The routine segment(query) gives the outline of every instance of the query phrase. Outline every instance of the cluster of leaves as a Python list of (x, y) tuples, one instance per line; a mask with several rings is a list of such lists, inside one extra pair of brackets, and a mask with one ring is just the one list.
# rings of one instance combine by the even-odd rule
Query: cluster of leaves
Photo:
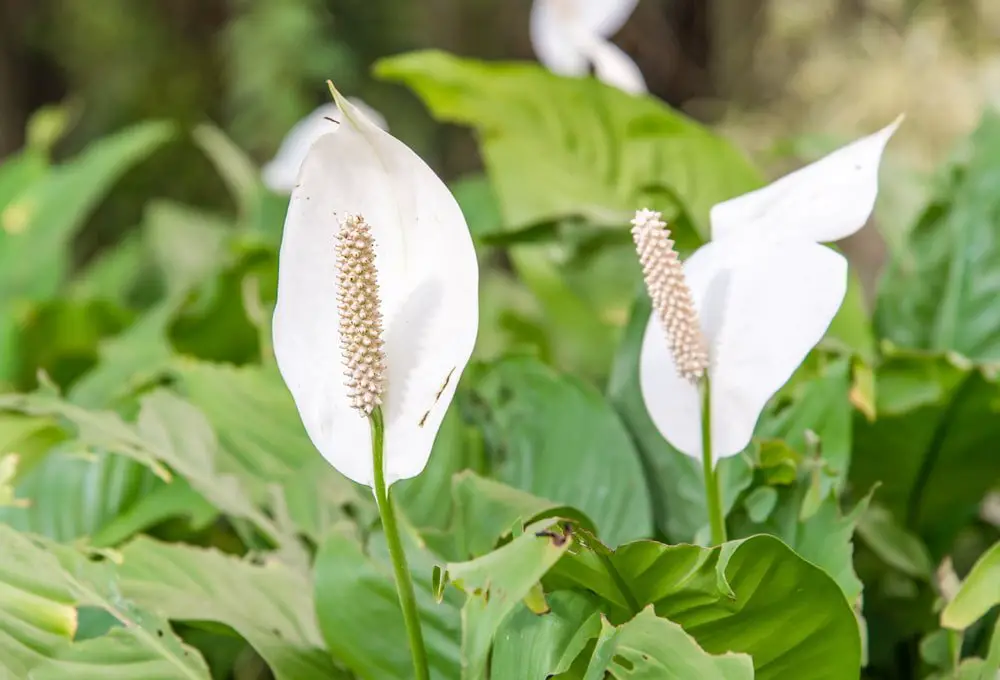
[[(707, 520), (698, 465), (661, 439), (642, 405), (635, 369), (648, 309), (624, 224), (641, 204), (664, 211), (686, 250), (706, 238), (710, 205), (759, 185), (758, 173), (728, 143), (654, 100), (630, 97), (590, 80), (563, 80), (530, 65), (479, 64), (430, 51), (385, 60), (377, 75), (410, 86), (439, 119), (476, 128), (487, 173), (462, 178), (452, 185), (473, 230), (482, 263), (483, 314), (476, 362), (466, 373), (424, 475), (394, 486), (433, 675), (438, 678), (697, 678), (850, 679), (864, 666), (871, 677), (993, 678), (1000, 668), (1000, 632), (995, 631), (1000, 563), (997, 526), (978, 516), (983, 499), (1000, 482), (1000, 459), (989, 445), (1000, 433), (1000, 391), (993, 366), (1000, 351), (1000, 306), (989, 304), (1000, 279), (1000, 246), (992, 237), (1000, 216), (1000, 120), (986, 117), (967, 158), (955, 163), (884, 279), (872, 324), (855, 283), (827, 338), (770, 406), (748, 451), (720, 465), (731, 542), (706, 549)], [(58, 113), (44, 112), (33, 124), (31, 145), (0, 168), (0, 384), (0, 497), (0, 678), (407, 678), (412, 673), (402, 618), (371, 493), (342, 479), (314, 452), (274, 366), (268, 340), (284, 200), (262, 190), (254, 164), (217, 129), (202, 126), (191, 133), (231, 190), (237, 211), (224, 216), (152, 198), (140, 228), (91, 263), (73, 265), (72, 238), (111, 183), (181, 132), (156, 122), (128, 129), (55, 166), (47, 156), (60, 124)]]

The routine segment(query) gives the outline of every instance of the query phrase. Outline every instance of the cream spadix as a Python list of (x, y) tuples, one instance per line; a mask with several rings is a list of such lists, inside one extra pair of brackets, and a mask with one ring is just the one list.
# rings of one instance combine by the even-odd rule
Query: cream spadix
[(473, 349), (478, 325), (478, 266), (469, 230), (457, 202), (437, 175), (405, 145), (377, 126), (360, 110), (335, 93), (335, 99), (343, 114), (339, 124), (328, 120), (328, 130), (311, 145), (291, 196), (280, 249), (277, 299), (273, 327), (275, 356), (281, 373), (293, 397), (309, 437), (323, 456), (342, 474), (369, 487), (374, 482), (371, 429), (367, 414), (380, 402), (385, 424), (384, 462), (386, 485), (419, 474), (427, 463), (436, 434)]
[[(825, 333), (847, 293), (847, 260), (820, 242), (843, 238), (859, 230), (869, 217), (876, 201), (879, 163), (885, 146), (903, 117), (880, 131), (850, 144), (764, 188), (715, 206), (711, 212), (712, 240), (697, 250), (683, 265), (682, 283), (673, 286), (690, 292), (707, 353), (711, 403), (711, 435), (713, 460), (738, 454), (747, 446), (766, 402), (779, 390)], [(699, 459), (702, 453), (701, 408), (699, 389), (662, 320), (664, 314), (652, 314), (644, 335), (639, 366), (640, 386), (648, 412), (662, 435), (679, 451)], [(664, 286), (647, 272), (646, 279), (656, 310)], [(636, 222), (646, 225), (659, 219), (658, 214), (639, 211)]]

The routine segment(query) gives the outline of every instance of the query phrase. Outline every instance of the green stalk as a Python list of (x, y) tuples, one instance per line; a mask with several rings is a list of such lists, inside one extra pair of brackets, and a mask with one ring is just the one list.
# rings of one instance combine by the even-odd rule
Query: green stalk
[(703, 378), (701, 386), (702, 394), (702, 416), (701, 421), (702, 429), (702, 451), (703, 473), (707, 506), (710, 524), (712, 545), (720, 545), (727, 540), (718, 476), (714, 468), (712, 456), (711, 425), (711, 392), (709, 379), (707, 375)]
[(396, 587), (402, 610), (414, 667), (416, 680), (429, 680), (428, 665), (412, 581), (401, 542), (394, 511), (385, 482), (384, 465), (384, 424), (381, 409), (376, 407), (370, 417), (374, 463), (374, 490), (383, 528), (392, 562)]

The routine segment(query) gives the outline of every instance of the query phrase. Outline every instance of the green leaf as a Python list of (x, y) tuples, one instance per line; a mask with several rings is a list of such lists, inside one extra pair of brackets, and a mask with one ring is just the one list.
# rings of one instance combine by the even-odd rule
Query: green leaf
[(595, 309), (570, 288), (561, 269), (546, 253), (543, 246), (536, 244), (525, 244), (512, 246), (507, 252), (519, 280), (536, 296), (544, 311), (546, 325), (550, 327), (553, 337), (552, 341), (557, 365), (590, 375), (602, 375), (614, 351), (612, 328), (600, 319)]
[(715, 656), (702, 650), (694, 639), (677, 624), (657, 616), (650, 605), (630, 621), (618, 627), (611, 626), (605, 619), (595, 651), (587, 670), (585, 680), (603, 680), (608, 677), (616, 679), (681, 680), (696, 678), (707, 680), (754, 680), (753, 661), (745, 654), (727, 653)]
[(220, 452), (218, 463), (219, 472), (235, 474), (253, 499), (260, 501), (271, 497), (275, 485), (282, 486), (294, 522), (316, 540), (321, 542), (330, 523), (346, 517), (343, 507), (373, 505), (370, 494), (334, 471), (318, 453), (306, 434), (293, 401), (273, 364), (241, 367), (185, 359), (174, 362), (172, 373), (178, 380), (178, 387), (205, 415), (218, 437)]
[(963, 582), (957, 594), (946, 606), (941, 615), (941, 622), (943, 627), (959, 630), (967, 628), (984, 615), (995, 605), (1000, 604), (1000, 541), (979, 558)]
[(486, 680), (489, 654), (496, 631), (521, 600), (527, 597), (540, 580), (570, 547), (573, 542), (572, 535), (561, 527), (555, 519), (548, 519), (526, 527), (525, 532), (497, 550), (468, 562), (450, 563), (444, 568), (442, 579), (453, 584), (468, 595), (462, 614), (462, 680)]
[(881, 483), (876, 498), (904, 527), (922, 536), (936, 558), (948, 551), (956, 532), (977, 513), (980, 500), (1000, 476), (1000, 457), (986, 455), (1000, 435), (999, 401), (1000, 391), (992, 373), (973, 369), (954, 357), (896, 352), (888, 354), (876, 373), (877, 419), (874, 423), (860, 416), (855, 418), (855, 447), (850, 475), (854, 487), (865, 489)]
[(237, 367), (230, 365), (184, 359), (174, 361), (172, 373), (178, 380), (180, 391), (203, 412), (217, 434), (221, 445), (238, 471), (249, 477), (270, 482), (282, 480), (319, 455), (306, 434), (291, 396), (273, 365)]
[(497, 680), (525, 678), (548, 678), (568, 670), (573, 662), (583, 651), (590, 640), (598, 636), (601, 630), (600, 612), (593, 599), (581, 593), (570, 591), (557, 591), (546, 596), (550, 610), (540, 616), (521, 604), (503, 623), (497, 633), (491, 658), (491, 677)]
[(508, 359), (493, 365), (476, 384), (475, 389), (488, 408), (494, 433), (487, 441), (501, 457), (495, 476), (505, 483), (549, 500), (574, 506), (594, 520), (605, 542), (612, 545), (652, 534), (652, 513), (640, 459), (625, 429), (614, 410), (593, 390), (579, 381), (558, 375), (540, 363), (530, 359)]
[(708, 233), (708, 211), (713, 204), (757, 187), (761, 179), (742, 154), (724, 140), (651, 97), (634, 97), (592, 79), (559, 77), (538, 66), (521, 63), (488, 63), (455, 57), (439, 51), (425, 51), (384, 59), (375, 66), (378, 77), (401, 82), (415, 90), (438, 119), (471, 125), (479, 132), (482, 153), (508, 229), (518, 229), (570, 216), (582, 216), (604, 223), (626, 224), (638, 205), (651, 201), (652, 208), (682, 208), (703, 235)]
[(210, 676), (204, 661), (196, 651), (184, 644), (181, 648), (181, 656), (188, 667), (178, 668), (176, 661), (166, 658), (135, 630), (117, 627), (104, 636), (76, 643), (59, 650), (51, 660), (42, 663), (31, 671), (30, 680), (106, 680), (113, 675), (116, 680), (185, 680), (195, 678), (207, 680)]
[(879, 558), (890, 566), (909, 576), (922, 579), (930, 583), (934, 576), (934, 567), (926, 547), (919, 538), (899, 525), (889, 511), (879, 506), (871, 506), (862, 514), (857, 527), (857, 534)]
[(8, 206), (4, 216), (15, 210), (22, 214), (17, 229), (0, 230), (0, 287), (5, 299), (20, 298), (39, 300), (53, 295), (66, 275), (69, 264), (69, 245), (75, 231), (80, 227), (101, 198), (130, 167), (148, 156), (172, 135), (171, 125), (161, 122), (148, 122), (133, 127), (94, 143), (71, 161), (53, 169), (42, 179), (20, 194), (14, 203)]
[[(647, 481), (652, 486), (655, 518), (658, 526), (673, 542), (692, 542), (699, 530), (708, 525), (708, 512), (705, 501), (701, 462), (679, 452), (666, 441), (652, 422), (644, 403), (639, 384), (638, 367), (642, 338), (650, 312), (650, 298), (644, 293), (637, 299), (613, 365), (608, 387), (609, 398), (627, 427), (641, 454), (647, 470)], [(752, 483), (752, 471), (744, 455), (721, 460), (717, 467), (722, 493), (724, 512), (728, 513), (739, 496)]]
[(159, 612), (170, 620), (212, 622), (230, 627), (250, 643), (271, 668), (276, 680), (327, 680), (344, 677), (335, 667), (324, 645), (314, 617), (314, 607), (308, 579), (272, 558), (262, 565), (225, 555), (215, 550), (165, 544), (141, 536), (123, 548), (120, 568), (122, 592), (128, 597)]
[(841, 589), (823, 570), (805, 561), (779, 540), (770, 536), (758, 536), (709, 549), (686, 545), (668, 546), (650, 541), (633, 542), (618, 549), (611, 559), (641, 606), (653, 604), (658, 615), (681, 625), (705, 651), (715, 654), (731, 651), (752, 655), (757, 680), (845, 680), (858, 677), (861, 660), (861, 642), (856, 618)]
[[(364, 680), (405, 680), (413, 677), (413, 668), (400, 606), (388, 560), (377, 560), (364, 553), (357, 541), (333, 532), (320, 548), (315, 561), (315, 588), (316, 614), (330, 653)], [(432, 677), (441, 680), (454, 680), (460, 673), (460, 634), (459, 609), (461, 602), (457, 592), (448, 593), (443, 603), (436, 603), (431, 578), (432, 558), (414, 545), (406, 545), (407, 558), (413, 580)]]
[(968, 145), (972, 152), (968, 161), (951, 169), (949, 181), (940, 196), (928, 206), (908, 237), (907, 248), (894, 256), (883, 279), (876, 308), (878, 333), (903, 347), (956, 352), (977, 360), (1000, 360), (1000, 308), (994, 303), (1000, 288), (1000, 244), (996, 237), (1000, 216), (1000, 165), (995, 161), (1000, 149), (1000, 116), (988, 110)]
[[(145, 673), (156, 667), (164, 673), (158, 677), (185, 680), (209, 680), (208, 670), (199, 654), (183, 644), (162, 618), (134, 604), (119, 592), (115, 565), (107, 560), (95, 561), (71, 548), (51, 546), (49, 550), (27, 536), (0, 524), (0, 551), (5, 557), (0, 573), (0, 632), (0, 668), (20, 678), (109, 677), (137, 680), (151, 677)], [(111, 615), (121, 628), (109, 638), (100, 638), (77, 644), (72, 642), (77, 627), (77, 607), (97, 607)]]
[(27, 537), (0, 523), (0, 552), (4, 557), (0, 564), (0, 670), (3, 677), (26, 678), (30, 670), (72, 640), (77, 626), (76, 600), (64, 578), (61, 568), (55, 559), (40, 549)]
[(593, 521), (574, 508), (547, 500), (496, 481), (465, 472), (454, 476), (452, 483), (452, 495), (456, 512), (453, 532), (458, 548), (459, 559), (483, 555), (493, 550), (499, 540), (524, 529), (528, 524), (552, 517), (560, 517), (572, 520), (590, 531), (594, 530)]
[(64, 450), (53, 450), (36, 466), (22, 476), (17, 486), (17, 496), (30, 500), (26, 507), (0, 508), (0, 520), (19, 530), (45, 536), (61, 542), (69, 542), (84, 536), (91, 536), (100, 531), (156, 488), (158, 480), (148, 468), (125, 457), (106, 453), (84, 455)]
[(167, 329), (181, 302), (179, 297), (162, 301), (147, 311), (132, 325), (119, 335), (103, 342), (99, 349), (99, 364), (80, 378), (69, 390), (68, 397), (74, 404), (88, 408), (107, 407), (164, 371), (173, 355), (173, 351), (167, 339)]

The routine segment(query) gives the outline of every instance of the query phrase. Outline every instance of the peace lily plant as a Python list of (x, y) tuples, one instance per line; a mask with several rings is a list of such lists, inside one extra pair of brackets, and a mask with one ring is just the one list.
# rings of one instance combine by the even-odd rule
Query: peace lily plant
[(879, 160), (888, 141), (901, 122), (902, 116), (892, 124), (758, 190), (713, 206), (710, 214), (712, 238), (681, 265), (659, 213), (643, 209), (636, 213), (632, 230), (653, 310), (643, 337), (639, 371), (641, 391), (650, 417), (666, 440), (681, 453), (702, 460), (713, 544), (727, 540), (715, 464), (720, 459), (739, 454), (749, 443), (764, 405), (786, 382), (825, 333), (846, 295), (848, 267), (845, 257), (821, 243), (839, 240), (857, 232), (869, 218), (877, 197)]
[(393, 564), (417, 678), (427, 678), (427, 662), (410, 578), (400, 540), (389, 489), (394, 482), (418, 475), (426, 467), (440, 425), (474, 347), (478, 324), (478, 265), (469, 230), (458, 204), (442, 181), (414, 152), (386, 132), (358, 108), (329, 86), (342, 115), (341, 122), (327, 121), (326, 130), (310, 145), (292, 192), (280, 249), (277, 297), (273, 327), (275, 358), (312, 442), (329, 463), (347, 477), (374, 490)]
[(530, 33), (532, 44), (539, 61), (554, 73), (570, 76), (584, 76), (593, 68), (595, 76), (603, 82), (633, 94), (648, 92), (642, 73), (632, 59), (608, 39), (622, 27), (637, 5), (638, 0), (535, 0), (531, 10)]

